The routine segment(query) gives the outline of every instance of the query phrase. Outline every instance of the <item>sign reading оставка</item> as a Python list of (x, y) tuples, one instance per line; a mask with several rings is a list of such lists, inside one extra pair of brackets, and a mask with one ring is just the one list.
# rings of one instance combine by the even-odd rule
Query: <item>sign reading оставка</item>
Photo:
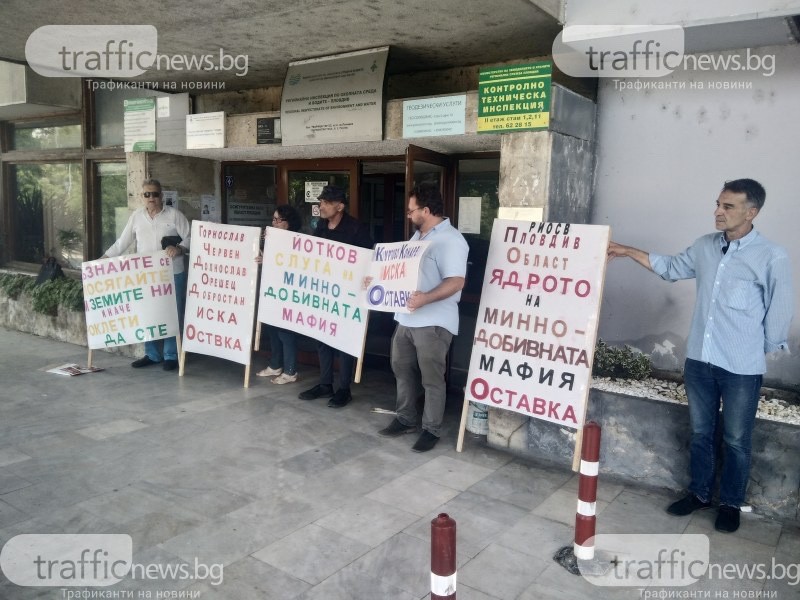
[(183, 342), (183, 351), (215, 356), (246, 365), (250, 364), (258, 273), (256, 258), (259, 252), (260, 228), (221, 224), (195, 220), (192, 224), (192, 242), (189, 267)]
[(513, 411), (575, 429), (582, 427), (589, 390), (610, 230), (605, 226), (501, 220), (496, 219), (493, 227), (466, 389), (467, 399), (494, 407)]

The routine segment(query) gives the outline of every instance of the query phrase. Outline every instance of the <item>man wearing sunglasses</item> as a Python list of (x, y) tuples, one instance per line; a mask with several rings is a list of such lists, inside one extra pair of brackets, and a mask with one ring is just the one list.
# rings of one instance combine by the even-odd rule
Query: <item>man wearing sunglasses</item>
[[(182, 330), (185, 305), (187, 275), (184, 263), (183, 255), (189, 252), (190, 225), (185, 216), (172, 206), (164, 206), (161, 183), (157, 180), (149, 179), (142, 183), (142, 198), (144, 206), (131, 215), (120, 237), (104, 254), (102, 258), (119, 256), (124, 253), (129, 246), (135, 242), (134, 253), (152, 254), (164, 249), (172, 261), (180, 327)], [(161, 340), (145, 342), (145, 356), (133, 362), (130, 366), (137, 368), (163, 363), (163, 369), (167, 371), (175, 370), (178, 365), (176, 338), (163, 339), (163, 350), (161, 346)]]

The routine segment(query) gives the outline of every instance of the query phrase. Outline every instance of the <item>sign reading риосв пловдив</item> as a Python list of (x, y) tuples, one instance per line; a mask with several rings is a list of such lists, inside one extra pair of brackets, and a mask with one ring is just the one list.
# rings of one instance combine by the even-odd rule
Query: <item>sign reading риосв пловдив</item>
[(547, 61), (537, 63), (480, 69), (478, 91), (478, 133), (496, 133), (506, 131), (517, 131), (547, 129), (549, 125), (552, 63)]
[(493, 227), (465, 395), (470, 400), (574, 428), (582, 427), (589, 388), (610, 229), (606, 226), (582, 225), (503, 220), (496, 219)]

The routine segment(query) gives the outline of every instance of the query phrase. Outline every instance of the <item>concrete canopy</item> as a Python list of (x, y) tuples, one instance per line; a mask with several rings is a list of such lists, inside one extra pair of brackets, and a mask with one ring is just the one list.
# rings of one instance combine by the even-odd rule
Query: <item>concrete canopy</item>
[(247, 75), (239, 76), (233, 71), (150, 71), (136, 79), (149, 82), (180, 81), (224, 81), (226, 90), (248, 89), (282, 84), (288, 62), (378, 46), (390, 45), (389, 74), (504, 62), (517, 59), (550, 54), (552, 42), (561, 28), (555, 16), (560, 10), (559, 0), (405, 0), (401, 2), (382, 0), (263, 0), (259, 1), (177, 0), (170, 2), (110, 0), (105, 2), (40, 0), (5, 0), (0, 8), (0, 59), (25, 62), (25, 43), (33, 31), (44, 25), (154, 25), (158, 31), (158, 54), (171, 55), (219, 54), (221, 48), (229, 56), (248, 55)]

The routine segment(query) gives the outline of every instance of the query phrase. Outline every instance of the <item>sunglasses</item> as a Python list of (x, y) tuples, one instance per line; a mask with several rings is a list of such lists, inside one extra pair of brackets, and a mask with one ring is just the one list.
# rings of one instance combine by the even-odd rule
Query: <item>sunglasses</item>
[(143, 192), (142, 194), (144, 198), (151, 198), (149, 197), (157, 198), (161, 196), (161, 192), (159, 191), (156, 191), (152, 192)]

